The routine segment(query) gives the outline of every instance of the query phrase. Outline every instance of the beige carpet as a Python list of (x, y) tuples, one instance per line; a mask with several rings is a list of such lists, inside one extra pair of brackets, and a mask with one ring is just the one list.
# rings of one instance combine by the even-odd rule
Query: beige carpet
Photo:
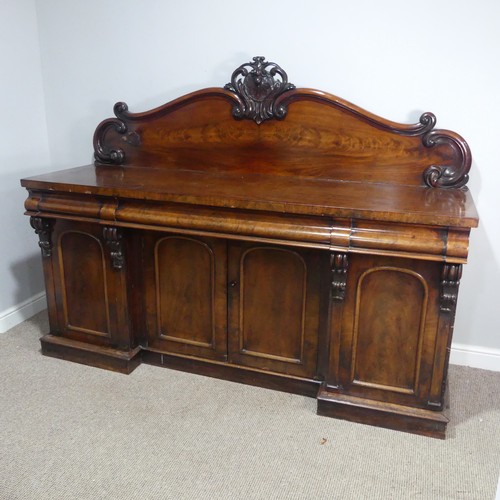
[(472, 499), (485, 500), (494, 499), (500, 465), (500, 373), (454, 366), (450, 370), (451, 396), (451, 421), (447, 440), (443, 441), (315, 416), (316, 400), (144, 365), (128, 376), (45, 357), (40, 354), (38, 337), (49, 330), (44, 312), (0, 336), (0, 499), (18, 500), (176, 499), (260, 499), (264, 500), (323, 499)]

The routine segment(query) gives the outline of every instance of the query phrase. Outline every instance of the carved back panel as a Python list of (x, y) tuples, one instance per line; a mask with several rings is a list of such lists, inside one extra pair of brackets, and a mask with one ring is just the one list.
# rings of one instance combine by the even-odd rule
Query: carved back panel
[(257, 56), (252, 63), (242, 65), (233, 73), (231, 81), (224, 89), (210, 88), (191, 93), (156, 109), (142, 113), (130, 113), (126, 104), (117, 102), (114, 109), (116, 117), (104, 121), (98, 126), (94, 138), (96, 164), (109, 164), (178, 169), (207, 170), (240, 174), (254, 173), (327, 179), (441, 187), (462, 187), (467, 183), (471, 160), (470, 151), (465, 141), (455, 132), (434, 129), (436, 119), (432, 113), (423, 113), (418, 124), (404, 125), (383, 119), (328, 93), (310, 89), (297, 89), (289, 83), (285, 72), (278, 66)]

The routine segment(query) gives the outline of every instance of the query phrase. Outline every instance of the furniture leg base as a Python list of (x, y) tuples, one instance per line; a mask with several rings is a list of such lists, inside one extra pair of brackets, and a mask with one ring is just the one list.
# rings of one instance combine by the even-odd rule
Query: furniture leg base
[(379, 402), (342, 394), (331, 392), (321, 386), (317, 396), (318, 403), (317, 414), (375, 426), (387, 428), (441, 439), (445, 439), (446, 426), (449, 420), (444, 414), (438, 411), (407, 407), (395, 404)]
[(311, 397), (316, 397), (320, 381), (278, 374), (224, 362), (211, 360), (206, 361), (189, 356), (166, 354), (146, 349), (142, 353), (142, 362), (148, 364), (221, 379), (295, 394)]
[(93, 345), (69, 339), (59, 336), (48, 334), (41, 338), (42, 354), (48, 356), (71, 361), (87, 365), (101, 368), (125, 374), (130, 374), (141, 362), (141, 348), (138, 347), (129, 351), (122, 351), (112, 348)]

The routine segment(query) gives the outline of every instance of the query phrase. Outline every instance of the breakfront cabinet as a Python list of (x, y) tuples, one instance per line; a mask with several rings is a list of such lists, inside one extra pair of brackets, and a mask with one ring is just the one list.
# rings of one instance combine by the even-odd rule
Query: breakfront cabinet
[(129, 374), (142, 362), (317, 397), (319, 414), (442, 438), (448, 421), (445, 410), (447, 367), (462, 266), (467, 260), (469, 231), (479, 220), (466, 184), (472, 157), (465, 141), (454, 132), (435, 128), (435, 115), (424, 113), (417, 124), (405, 125), (387, 121), (332, 95), (316, 90), (294, 88), (280, 66), (258, 57), (236, 69), (226, 87), (202, 89), (145, 113), (131, 113), (123, 102), (115, 104), (115, 116), (100, 123), (94, 135), (95, 164), (21, 180), (29, 194), (25, 206), (41, 247), (51, 331), (41, 339), (43, 354)]

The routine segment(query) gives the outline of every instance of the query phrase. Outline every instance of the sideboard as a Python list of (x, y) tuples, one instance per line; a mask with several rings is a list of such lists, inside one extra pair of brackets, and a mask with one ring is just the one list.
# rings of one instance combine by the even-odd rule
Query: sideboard
[(22, 179), (29, 194), (25, 206), (41, 248), (51, 331), (41, 339), (42, 354), (130, 374), (142, 362), (315, 397), (320, 414), (444, 439), (448, 418), (445, 409), (447, 371), (462, 265), (466, 262), (470, 229), (478, 225), (478, 216), (466, 185), (472, 157), (467, 143), (456, 133), (435, 128), (436, 117), (423, 112), (418, 123), (409, 125), (387, 121), (327, 92), (294, 87), (279, 65), (257, 57), (235, 69), (227, 86), (196, 91), (150, 111), (132, 114), (125, 103), (116, 103), (113, 116), (99, 124), (94, 135), (95, 164)]

